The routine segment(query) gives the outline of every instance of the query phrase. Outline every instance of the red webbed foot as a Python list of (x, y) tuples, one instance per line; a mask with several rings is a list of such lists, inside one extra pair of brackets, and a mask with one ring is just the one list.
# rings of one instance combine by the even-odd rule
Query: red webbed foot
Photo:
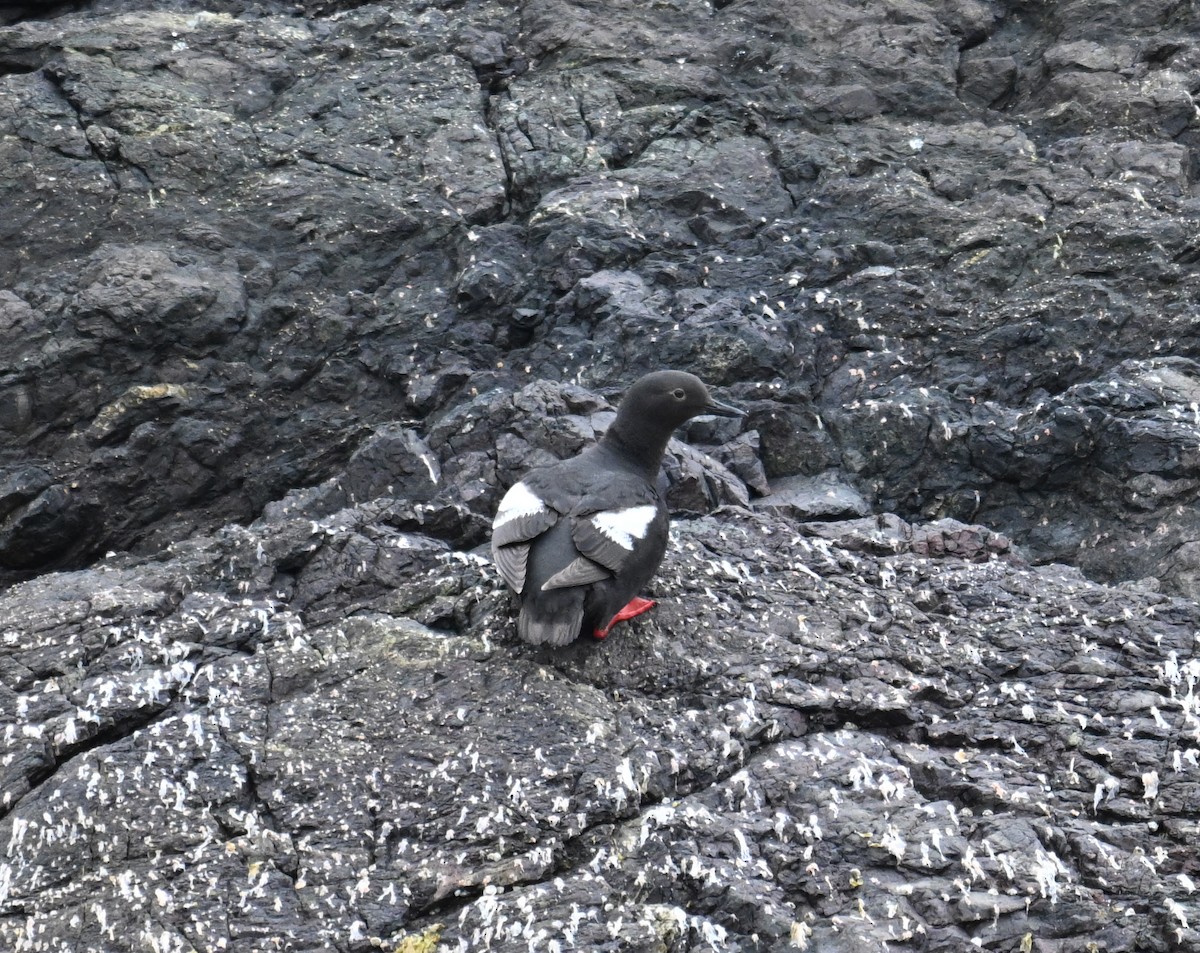
[(605, 639), (617, 623), (627, 621), (645, 613), (656, 605), (656, 601), (634, 596), (621, 610), (617, 612), (607, 626), (602, 629), (594, 629), (593, 636), (598, 639)]

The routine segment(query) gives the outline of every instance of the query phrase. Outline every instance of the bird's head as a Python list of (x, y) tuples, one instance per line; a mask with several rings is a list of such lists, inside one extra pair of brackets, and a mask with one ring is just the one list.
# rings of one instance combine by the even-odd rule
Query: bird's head
[(729, 417), (740, 417), (744, 415), (741, 410), (713, 399), (702, 381), (691, 373), (679, 371), (660, 371), (645, 375), (630, 387), (621, 401), (617, 420), (625, 419), (641, 428), (650, 427), (669, 433), (691, 418), (708, 414)]

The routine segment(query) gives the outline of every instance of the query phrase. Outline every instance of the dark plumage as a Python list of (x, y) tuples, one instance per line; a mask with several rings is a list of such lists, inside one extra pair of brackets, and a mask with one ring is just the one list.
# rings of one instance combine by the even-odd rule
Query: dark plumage
[(525, 641), (535, 644), (565, 645), (586, 629), (602, 639), (615, 623), (647, 611), (654, 603), (634, 597), (655, 573), (664, 555), (668, 538), (668, 512), (657, 486), (663, 454), (673, 431), (687, 420), (700, 415), (742, 416), (741, 410), (714, 401), (699, 378), (687, 372), (663, 371), (645, 375), (631, 386), (621, 402), (616, 419), (600, 441), (576, 457), (530, 473), (510, 489), (501, 502), (493, 524), (492, 549), (494, 560), (506, 582), (522, 598), (518, 632)]

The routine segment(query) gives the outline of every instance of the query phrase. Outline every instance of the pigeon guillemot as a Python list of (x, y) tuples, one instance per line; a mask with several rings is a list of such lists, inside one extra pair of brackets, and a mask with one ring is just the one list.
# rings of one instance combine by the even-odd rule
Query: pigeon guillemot
[(492, 558), (508, 585), (522, 598), (518, 629), (522, 639), (533, 644), (566, 645), (588, 628), (596, 638), (605, 638), (615, 624), (641, 614), (656, 604), (636, 595), (655, 573), (664, 555), (668, 539), (668, 512), (657, 485), (663, 453), (674, 430), (692, 417), (710, 414), (740, 418), (744, 412), (713, 400), (701, 380), (687, 372), (661, 371), (645, 375), (630, 387), (620, 404), (615, 421), (599, 442), (574, 458), (529, 473), (504, 495), (492, 526)]

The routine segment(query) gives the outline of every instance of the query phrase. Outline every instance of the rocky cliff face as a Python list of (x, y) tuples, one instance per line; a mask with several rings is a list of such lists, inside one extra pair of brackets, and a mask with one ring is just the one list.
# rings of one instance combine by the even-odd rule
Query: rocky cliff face
[[(1175, 0), (622, 2), (164, 3), (0, 6), (0, 597), (0, 948), (18, 950), (834, 950), (1200, 950), (1197, 830), (1200, 369), (1197, 358), (1200, 13)], [(660, 365), (689, 368), (751, 411), (745, 423), (694, 421), (667, 461), (675, 535), (650, 616), (563, 652), (534, 652), (515, 641), (507, 597), (481, 550), (498, 493), (528, 467), (575, 452), (604, 428), (622, 384)]]

